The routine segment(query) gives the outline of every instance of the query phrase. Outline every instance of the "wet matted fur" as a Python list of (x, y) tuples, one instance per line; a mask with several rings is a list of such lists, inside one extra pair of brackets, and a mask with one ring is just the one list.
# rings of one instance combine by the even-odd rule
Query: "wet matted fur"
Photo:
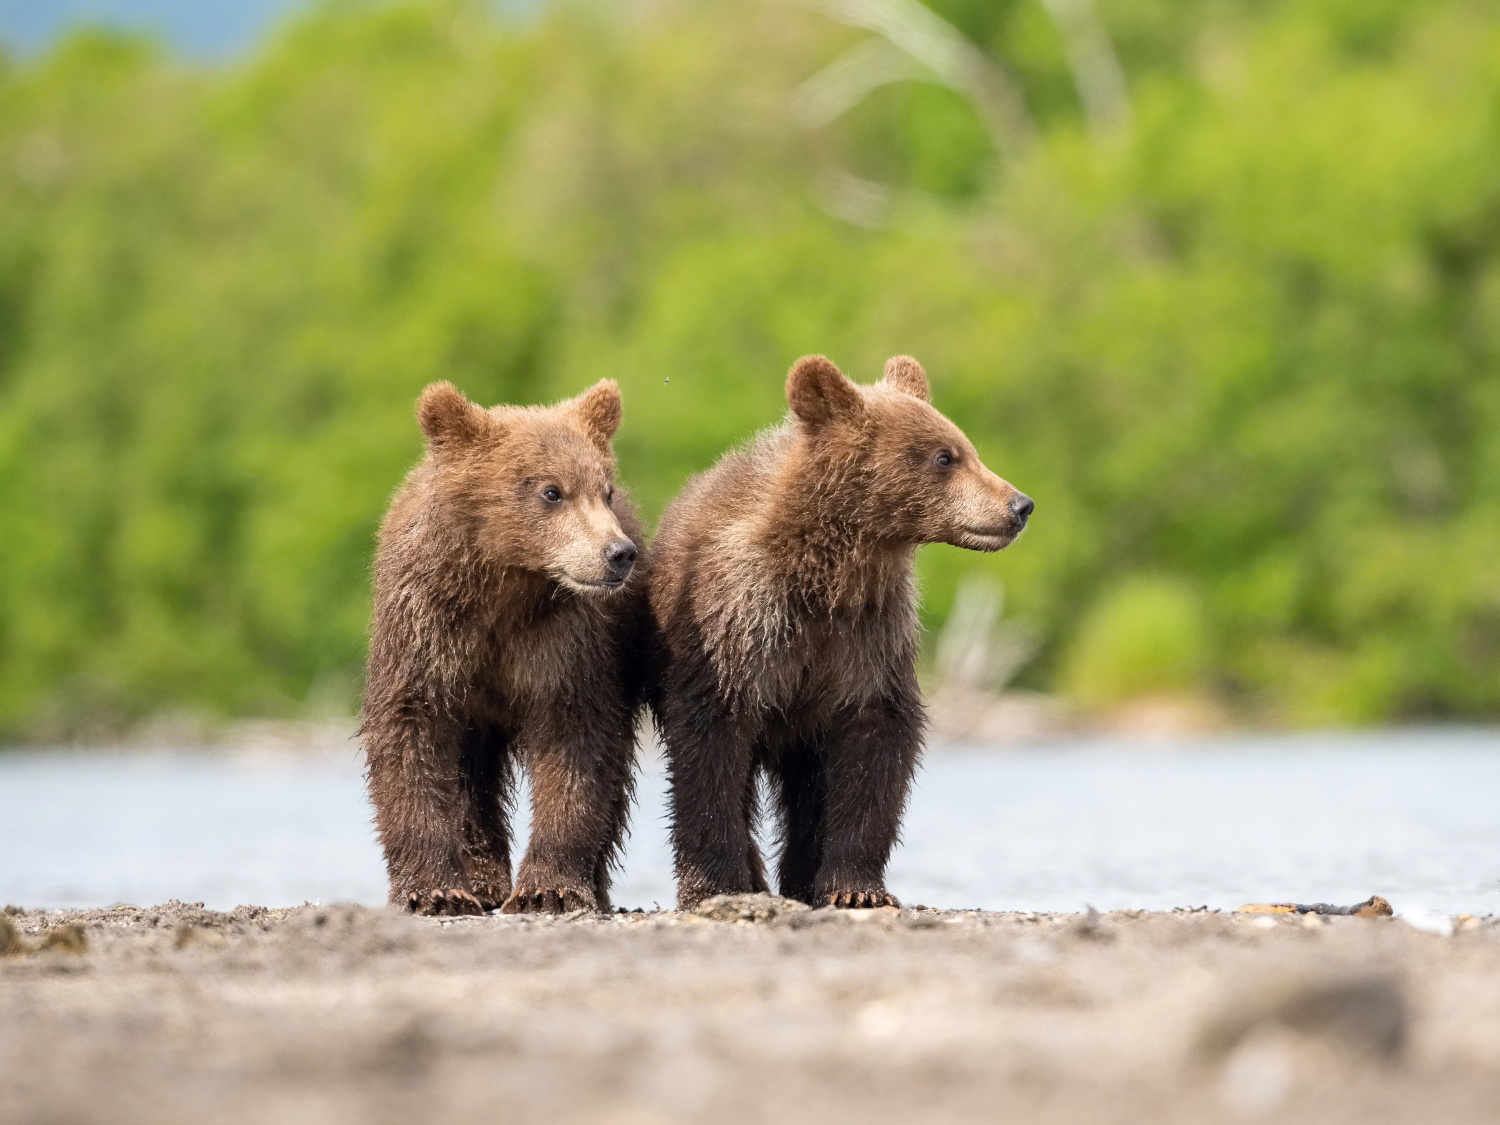
[(716, 894), (767, 890), (762, 861), (752, 837), (757, 770), (769, 776), (782, 831), (778, 879), (780, 894), (809, 902), (861, 907), (893, 903), (883, 881), (918, 757), (926, 717), (916, 678), (918, 638), (912, 556), (921, 543), (942, 542), (983, 551), (1001, 550), (1022, 531), (1032, 502), (985, 467), (962, 432), (930, 406), (926, 372), (909, 356), (890, 359), (880, 383), (856, 387), (824, 356), (808, 356), (793, 365), (787, 383), (790, 418), (690, 482), (663, 517), (648, 581), (662, 666), (651, 704), (668, 755), (679, 909)]
[[(421, 396), (418, 413), (428, 451), (397, 494), (381, 528), (375, 564), (375, 617), (361, 727), (369, 788), (388, 868), (391, 903), (424, 913), (472, 913), (502, 905), (507, 912), (609, 908), (610, 870), (622, 843), (632, 786), (635, 717), (642, 687), (637, 643), (647, 611), (640, 529), (628, 499), (614, 490), (611, 439), (622, 415), (619, 390), (608, 380), (554, 407), (476, 407), (448, 383), (433, 384)], [(512, 887), (509, 810), (516, 768), (529, 771), (534, 805), (529, 846)]]

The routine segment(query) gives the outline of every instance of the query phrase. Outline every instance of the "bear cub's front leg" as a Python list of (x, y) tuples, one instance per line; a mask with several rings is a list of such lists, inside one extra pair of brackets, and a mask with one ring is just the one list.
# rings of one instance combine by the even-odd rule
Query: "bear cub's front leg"
[(473, 770), (473, 754), (458, 755), (458, 740), (434, 724), (411, 720), (411, 711), (377, 690), (368, 697), (362, 731), (367, 751), (367, 779), (390, 872), (390, 903), (416, 913), (431, 915), (481, 914), (500, 903), (509, 892), (508, 859), (501, 794), (492, 776), (500, 770)]
[(667, 693), (658, 715), (665, 744), (670, 748), (672, 834), (679, 910), (693, 909), (705, 899), (719, 895), (767, 892), (762, 858), (752, 833), (756, 816), (756, 778), (753, 745), (729, 715), (719, 714), (712, 722), (692, 721), (693, 704)]
[(622, 844), (631, 791), (634, 742), (631, 712), (621, 707), (610, 708), (605, 700), (559, 699), (538, 727), (539, 748), (529, 755), (533, 811), (531, 836), (514, 888), (501, 913), (557, 913), (578, 910), (609, 911), (609, 866)]
[(919, 757), (925, 717), (914, 670), (904, 667), (896, 670), (875, 701), (866, 703), (841, 716), (825, 739), (826, 804), (820, 861), (813, 889), (814, 903), (845, 908), (899, 906), (898, 900), (886, 890), (884, 876), (889, 857), (897, 842), (902, 815)]

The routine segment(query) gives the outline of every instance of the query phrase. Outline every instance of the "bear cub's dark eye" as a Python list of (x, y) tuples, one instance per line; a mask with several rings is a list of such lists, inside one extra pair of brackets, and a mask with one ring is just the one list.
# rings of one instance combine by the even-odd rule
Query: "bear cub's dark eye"
[(612, 505), (614, 491), (612, 487), (606, 491), (605, 499), (606, 505)]
[(561, 502), (562, 496), (560, 489), (555, 486), (548, 486), (542, 490), (542, 497), (550, 504), (556, 504)]
[(937, 467), (941, 469), (947, 469), (952, 467), (956, 461), (953, 456), (948, 450), (943, 450), (938, 453), (934, 460)]

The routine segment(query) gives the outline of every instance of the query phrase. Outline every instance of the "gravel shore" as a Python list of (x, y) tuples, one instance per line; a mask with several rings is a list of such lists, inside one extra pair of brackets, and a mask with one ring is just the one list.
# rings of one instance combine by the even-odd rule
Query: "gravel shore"
[(912, 910), (816, 911), (767, 896), (712, 903), (699, 915), (664, 912), (554, 919), (497, 917), (436, 921), (347, 905), (211, 912), (192, 905), (43, 912), (7, 907), (0, 969), (0, 1119), (9, 1123), (511, 1121), (592, 1122), (963, 1120), (1196, 1122), (1220, 1120), (1500, 1120), (1500, 924), (1490, 919), (1460, 919), (1451, 937), (1416, 930), (1399, 920), (1131, 912), (1082, 916)]

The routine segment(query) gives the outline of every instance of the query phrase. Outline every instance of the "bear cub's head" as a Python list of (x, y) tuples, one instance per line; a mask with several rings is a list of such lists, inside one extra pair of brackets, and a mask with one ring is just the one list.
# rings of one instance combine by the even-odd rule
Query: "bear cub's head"
[(930, 405), (930, 387), (923, 367), (910, 356), (895, 356), (886, 363), (882, 381), (865, 387), (854, 384), (826, 357), (814, 355), (800, 358), (788, 374), (787, 397), (811, 461), (856, 474), (865, 484), (851, 515), (874, 526), (883, 537), (912, 544), (938, 542), (989, 553), (1005, 548), (1020, 534), (1035, 506), (1032, 500), (986, 467), (962, 431)]
[(620, 589), (632, 573), (638, 550), (622, 529), (614, 508), (614, 463), (611, 440), (621, 420), (621, 397), (615, 381), (605, 379), (575, 398), (550, 407), (476, 406), (448, 382), (433, 383), (421, 395), (417, 416), (429, 443), (433, 486), (451, 519), (458, 520), (481, 552), (504, 565), (544, 573), (564, 587), (583, 593), (606, 593)]

